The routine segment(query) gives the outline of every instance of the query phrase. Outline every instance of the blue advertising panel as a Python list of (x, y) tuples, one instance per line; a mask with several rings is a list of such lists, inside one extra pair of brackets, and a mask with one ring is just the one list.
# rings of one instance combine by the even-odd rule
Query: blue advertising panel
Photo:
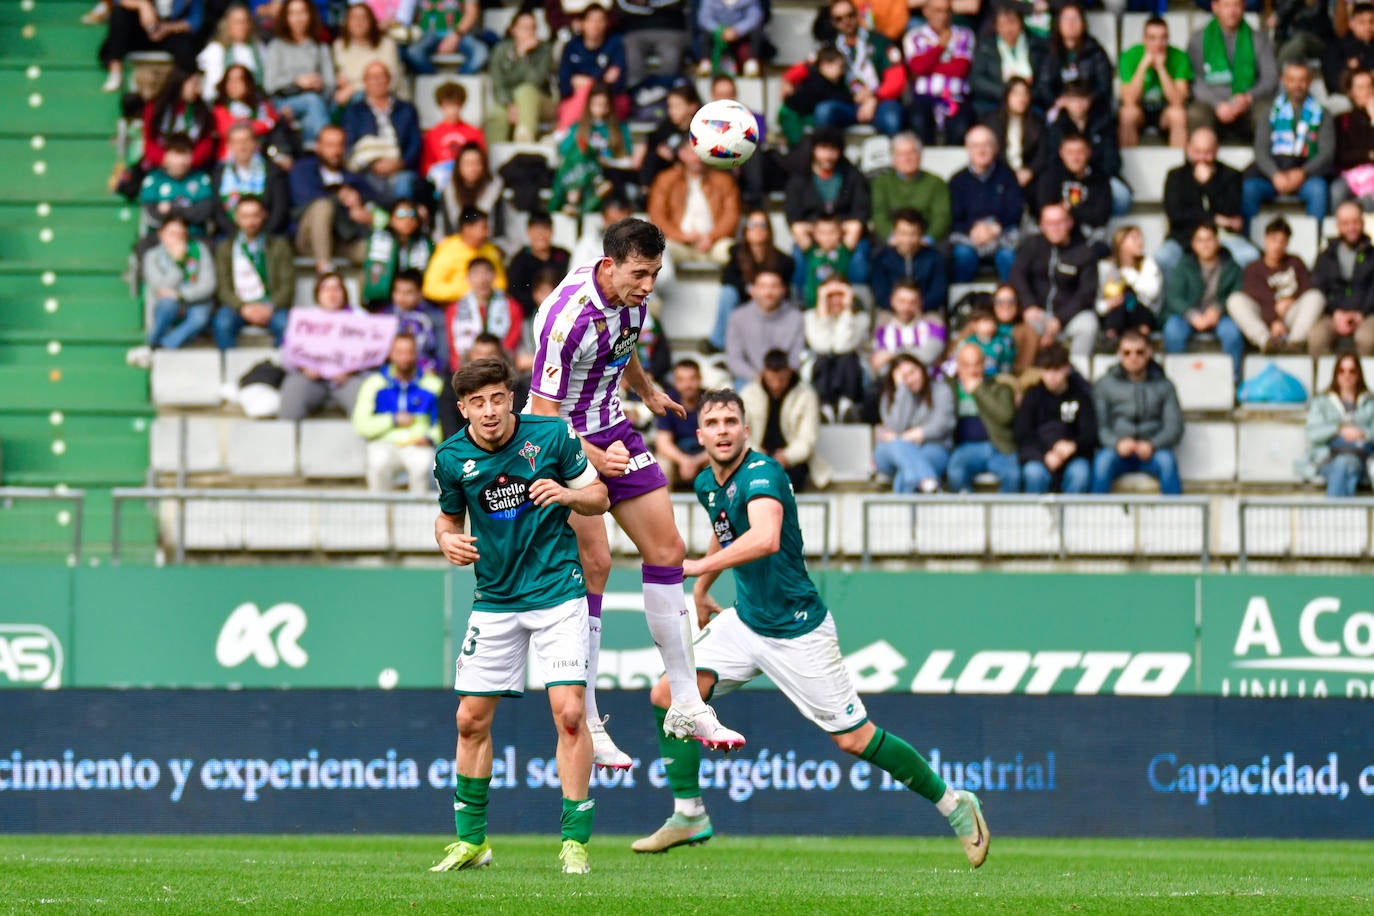
[[(0, 832), (450, 832), (454, 696), (444, 691), (66, 691), (11, 692), (0, 706)], [(980, 792), (994, 835), (1374, 837), (1374, 736), (1368, 727), (1367, 703), (1341, 700), (1256, 702), (1210, 698), (884, 696), (866, 697), (871, 717), (921, 750), (952, 784)], [(870, 765), (841, 752), (773, 691), (748, 691), (720, 701), (721, 716), (750, 739), (745, 750), (729, 757), (706, 753), (699, 775), (718, 834), (939, 835), (948, 828), (929, 805)], [(496, 716), (491, 832), (557, 832), (560, 806), (553, 760), (555, 730), (541, 694), (503, 702)], [(601, 696), (617, 742), (637, 760), (629, 772), (594, 778), (599, 834), (646, 834), (672, 810), (645, 692), (616, 691)]]

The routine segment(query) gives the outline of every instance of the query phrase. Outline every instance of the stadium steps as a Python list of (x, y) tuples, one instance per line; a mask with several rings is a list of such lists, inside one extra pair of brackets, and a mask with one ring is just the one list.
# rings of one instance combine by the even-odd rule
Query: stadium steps
[[(22, 0), (6, 0), (3, 7), (19, 7), (18, 13), (11, 9), (6, 16), (20, 18), (19, 22), (6, 24), (0, 31), (0, 60), (8, 64), (19, 63), (43, 67), (88, 68), (95, 80), (91, 85), (92, 94), (99, 97), (100, 77), (95, 75), (98, 50), (106, 34), (106, 28), (82, 26), (78, 20), (89, 4), (83, 9), (80, 4), (60, 4), (71, 11), (70, 19), (64, 19), (54, 11), (45, 11), (45, 21), (34, 21), (22, 8)], [(104, 96), (107, 106), (115, 104), (109, 96)], [(35, 9), (48, 4), (34, 3)]]
[(0, 190), (7, 205), (23, 202), (42, 203), (83, 202), (112, 208), (122, 203), (107, 192), (106, 183), (113, 169), (115, 148), (110, 136), (57, 136), (33, 133), (29, 135), (0, 135), (0, 160), (10, 165), (0, 176)]

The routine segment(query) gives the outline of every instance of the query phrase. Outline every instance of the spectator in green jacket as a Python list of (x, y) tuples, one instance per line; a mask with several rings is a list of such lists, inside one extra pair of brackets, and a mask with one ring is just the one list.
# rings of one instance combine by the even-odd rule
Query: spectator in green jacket
[(892, 230), (892, 213), (905, 208), (915, 209), (925, 217), (927, 236), (935, 242), (942, 242), (948, 237), (951, 227), (951, 204), (949, 188), (945, 181), (921, 168), (922, 143), (915, 134), (904, 132), (894, 137), (891, 142), (892, 169), (880, 174), (872, 180), (870, 192), (872, 203), (872, 227), (877, 238), (887, 238)]
[(1233, 358), (1235, 375), (1239, 379), (1246, 341), (1233, 320), (1226, 314), (1225, 305), (1228, 298), (1242, 287), (1243, 271), (1227, 250), (1221, 246), (1216, 228), (1208, 221), (1194, 227), (1191, 239), (1191, 250), (1169, 274), (1161, 311), (1165, 349), (1166, 353), (1181, 353), (1187, 350), (1188, 342), (1195, 333), (1215, 334), (1225, 352)]
[(954, 395), (955, 409), (954, 448), (950, 455), (947, 471), (948, 488), (952, 492), (969, 492), (976, 476), (985, 472), (997, 476), (1001, 493), (1017, 493), (1021, 487), (1021, 469), (1012, 429), (1015, 411), (1015, 397), (1011, 388), (995, 379), (986, 377), (986, 359), (983, 349), (970, 341), (959, 348), (956, 355), (956, 375), (950, 382)]
[(550, 42), (540, 40), (537, 34), (537, 23), (532, 12), (526, 7), (513, 17), (504, 39), (492, 51), (488, 63), (492, 94), (495, 103), (487, 113), (487, 137), (490, 142), (503, 142), (513, 138), (516, 142), (532, 142), (538, 137), (541, 119), (552, 116), (554, 105), (550, 90), (550, 81), (554, 67), (553, 48)]
[(237, 232), (220, 243), (214, 255), (218, 284), (218, 296), (221, 307), (215, 317), (214, 332), (217, 345), (222, 351), (234, 347), (239, 334), (246, 325), (266, 328), (272, 333), (275, 345), (280, 345), (288, 320), (288, 311), (294, 299), (294, 256), (290, 243), (280, 236), (272, 236), (263, 231), (267, 211), (261, 199), (250, 195), (241, 198), (233, 213)]

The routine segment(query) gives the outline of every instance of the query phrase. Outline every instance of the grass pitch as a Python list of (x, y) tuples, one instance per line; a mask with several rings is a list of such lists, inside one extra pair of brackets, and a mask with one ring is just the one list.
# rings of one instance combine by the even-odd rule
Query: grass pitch
[(563, 876), (559, 871), (556, 837), (495, 836), (492, 869), (431, 875), (426, 869), (440, 858), (445, 838), (336, 836), (0, 837), (0, 911), (18, 913), (387, 913), (391, 912), (612, 914), (729, 913), (848, 914), (907, 913), (1091, 913), (1322, 914), (1374, 912), (1374, 844), (1349, 842), (998, 839), (995, 835), (990, 861), (977, 873), (965, 867), (957, 842), (951, 839), (789, 838), (718, 838), (701, 847), (676, 849), (660, 857), (634, 855), (626, 837), (594, 837), (591, 876)]

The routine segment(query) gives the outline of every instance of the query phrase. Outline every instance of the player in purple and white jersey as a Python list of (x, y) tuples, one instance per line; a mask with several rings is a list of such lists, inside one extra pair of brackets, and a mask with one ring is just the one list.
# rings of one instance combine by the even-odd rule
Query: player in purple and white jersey
[[(666, 246), (662, 231), (645, 221), (628, 217), (609, 226), (603, 239), (603, 258), (575, 267), (539, 309), (534, 325), (537, 348), (527, 411), (538, 414), (564, 417), (582, 438), (587, 456), (608, 487), (612, 515), (640, 551), (647, 625), (662, 657), (672, 698), (664, 733), (726, 750), (744, 745), (743, 736), (721, 725), (698, 692), (683, 585), (685, 546), (675, 524), (666, 478), (640, 436), (625, 417), (618, 394), (622, 377), (656, 415), (686, 412), (651, 380), (640, 364), (635, 349)], [(588, 596), (590, 623), (587, 717), (598, 766), (628, 768), (632, 762), (607, 735), (596, 705), (594, 688), (601, 635), (601, 604), (610, 569), (610, 547), (601, 517), (575, 517), (569, 522), (576, 531)]]

